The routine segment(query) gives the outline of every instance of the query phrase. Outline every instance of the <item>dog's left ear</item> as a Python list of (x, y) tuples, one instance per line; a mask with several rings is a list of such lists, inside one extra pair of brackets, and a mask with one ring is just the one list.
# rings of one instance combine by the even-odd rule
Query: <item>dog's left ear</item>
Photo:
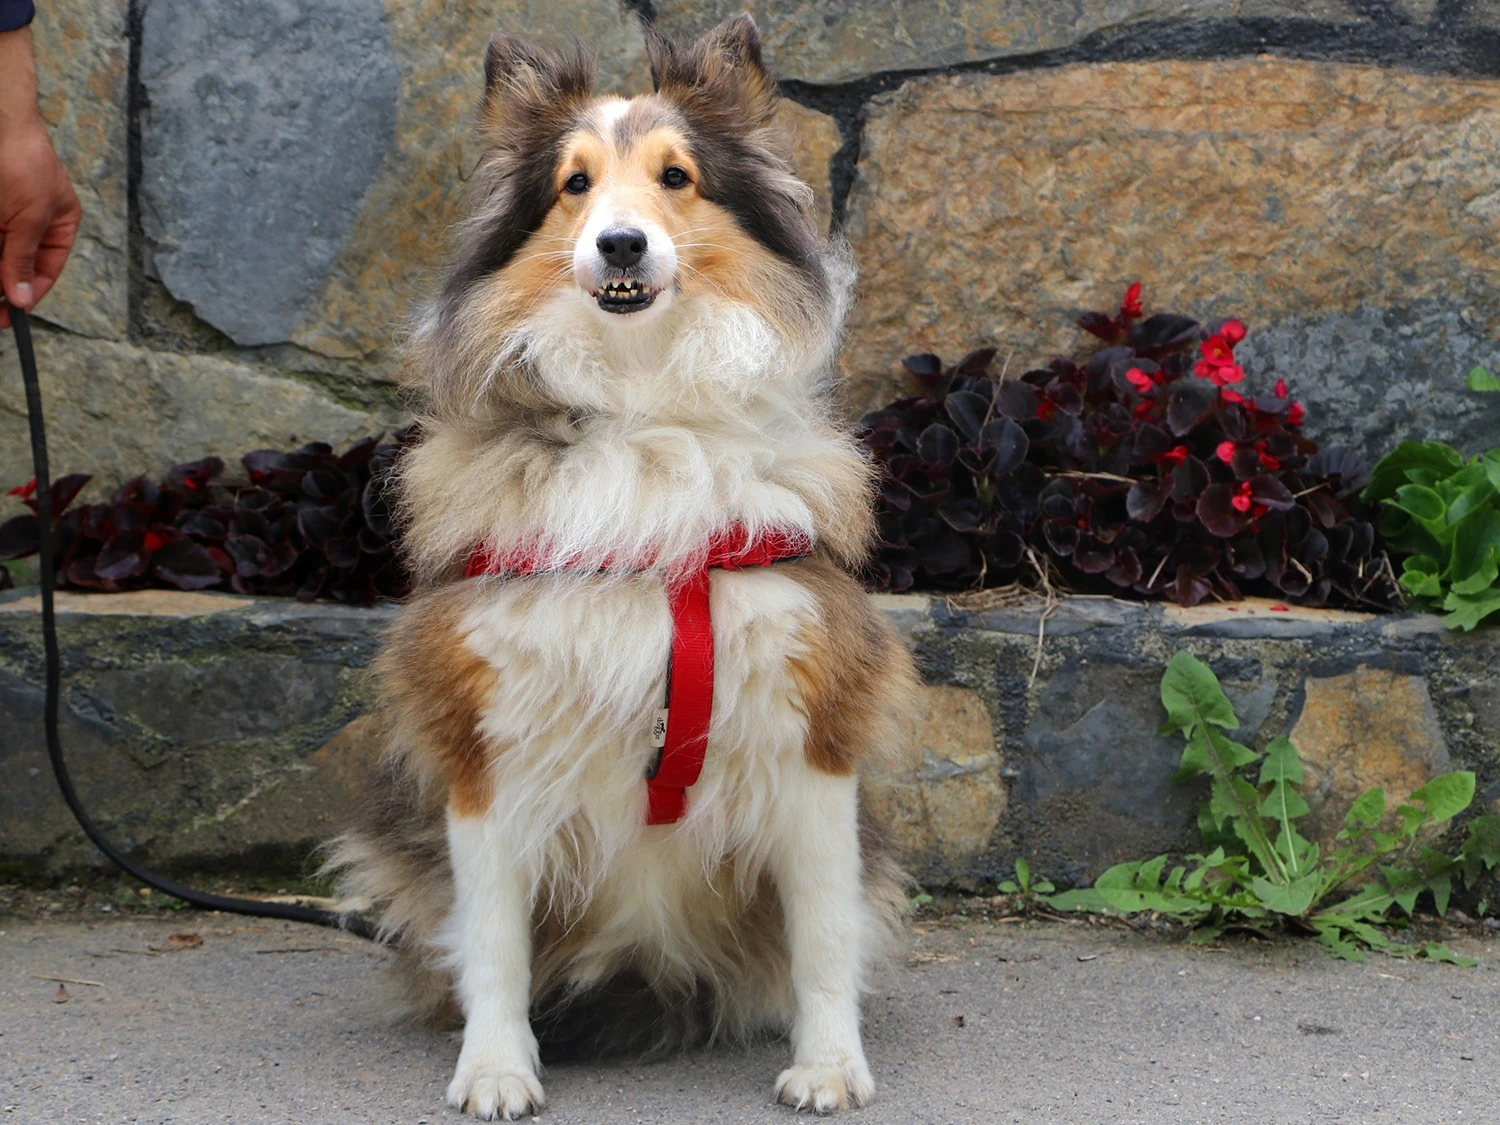
[(768, 124), (778, 99), (776, 83), (762, 61), (762, 38), (753, 17), (742, 13), (715, 26), (686, 48), (679, 49), (659, 33), (647, 27), (647, 47), (653, 79), (660, 93), (698, 102), (706, 97), (719, 101), (725, 109), (731, 110), (742, 124), (753, 127)]

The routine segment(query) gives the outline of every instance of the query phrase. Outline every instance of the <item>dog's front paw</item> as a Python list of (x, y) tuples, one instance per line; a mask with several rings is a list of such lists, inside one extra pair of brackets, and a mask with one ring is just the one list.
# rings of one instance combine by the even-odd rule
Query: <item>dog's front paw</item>
[(540, 1112), (544, 1104), (543, 1090), (534, 1070), (525, 1064), (485, 1063), (467, 1064), (462, 1059), (447, 1090), (447, 1101), (450, 1106), (484, 1120), (514, 1121)]
[(821, 1115), (865, 1105), (873, 1098), (874, 1090), (873, 1078), (865, 1061), (859, 1057), (840, 1064), (814, 1064), (796, 1065), (784, 1071), (778, 1079), (776, 1092), (777, 1100), (798, 1110), (807, 1110)]

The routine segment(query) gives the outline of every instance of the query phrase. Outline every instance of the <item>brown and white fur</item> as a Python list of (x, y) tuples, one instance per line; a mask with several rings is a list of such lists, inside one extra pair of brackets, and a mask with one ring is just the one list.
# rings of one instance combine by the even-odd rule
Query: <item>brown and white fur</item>
[[(460, 230), (461, 255), (413, 330), (406, 367), (425, 404), (421, 441), (402, 462), (400, 508), (417, 587), (380, 656), (385, 756), (363, 822), (333, 845), (347, 896), (372, 900), (398, 947), (410, 1004), (428, 1014), (461, 1011), (465, 1035), (447, 1101), (479, 1117), (512, 1119), (540, 1108), (539, 1054), (678, 1046), (696, 1040), (789, 1032), (794, 1059), (775, 1086), (781, 1102), (822, 1113), (867, 1102), (874, 1090), (860, 1041), (859, 995), (869, 964), (900, 919), (903, 879), (861, 811), (860, 766), (897, 749), (914, 682), (909, 656), (850, 576), (870, 538), (871, 469), (829, 404), (833, 362), (853, 273), (843, 253), (814, 234), (808, 189), (796, 180), (770, 125), (776, 95), (752, 20), (741, 16), (683, 50), (650, 36), (657, 93), (629, 100), (593, 97), (588, 60), (544, 53), (503, 35), (490, 42), (481, 125), (486, 149), (474, 214)], [(679, 824), (644, 824), (651, 718), (663, 699), (672, 631), (665, 583), (734, 522), (804, 531), (818, 543), (812, 557), (761, 569), (711, 572), (716, 668), (707, 760)], [(464, 559), (480, 540), (502, 549), (529, 546), (569, 561), (567, 573), (462, 579)], [(600, 291), (620, 277), (636, 282), (621, 302)], [(605, 246), (622, 229), (641, 253)]]

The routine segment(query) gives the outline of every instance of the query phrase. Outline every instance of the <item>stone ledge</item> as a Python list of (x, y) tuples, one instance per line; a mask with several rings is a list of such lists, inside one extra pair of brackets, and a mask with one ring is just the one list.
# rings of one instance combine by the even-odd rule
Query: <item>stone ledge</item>
[[(1293, 730), (1316, 778), (1312, 804), (1332, 817), (1368, 783), (1410, 790), (1436, 771), (1463, 766), (1479, 772), (1481, 803), (1500, 812), (1500, 696), (1492, 672), (1500, 663), (1500, 629), (1460, 636), (1442, 631), (1435, 618), (1283, 609), (1262, 601), (1189, 610), (1095, 598), (987, 606), (973, 599), (877, 594), (875, 602), (916, 652), (926, 682), (909, 759), (869, 777), (869, 799), (889, 822), (914, 874), (929, 884), (983, 886), (1024, 855), (1039, 869), (1067, 879), (1091, 877), (1114, 861), (1193, 846), (1195, 791), (1171, 782), (1181, 747), (1156, 734), (1160, 669), (1171, 652), (1184, 647), (1213, 665), (1244, 720), (1239, 738), (1256, 744)], [(364, 716), (373, 696), (365, 670), (394, 611), (213, 594), (145, 591), (126, 595), (60, 596), (65, 683), (64, 738), (79, 789), (113, 837), (163, 868), (298, 868), (316, 844), (334, 832), (367, 759)], [(18, 734), (0, 743), (0, 859), (18, 872), (49, 873), (96, 864), (53, 789), (41, 736), (42, 658), (36, 596), (23, 591), (0, 596), (0, 727)]]

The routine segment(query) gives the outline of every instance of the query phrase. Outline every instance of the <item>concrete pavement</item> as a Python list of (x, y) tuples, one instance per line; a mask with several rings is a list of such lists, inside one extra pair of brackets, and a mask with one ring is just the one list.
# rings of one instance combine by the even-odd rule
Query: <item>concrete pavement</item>
[[(1376, 958), (1364, 966), (1334, 962), (1309, 943), (1235, 943), (1218, 952), (1100, 926), (942, 921), (915, 925), (907, 957), (882, 972), (867, 1005), (867, 1050), (880, 1088), (877, 1103), (851, 1118), (864, 1124), (1018, 1122), (1493, 1122), (1500, 1110), (1500, 940), (1455, 942), (1483, 960), (1477, 970)], [(382, 951), (326, 930), (187, 913), (170, 919), (0, 921), (0, 1125), (94, 1121), (146, 1123), (289, 1122), (458, 1123), (441, 1101), (457, 1044), (445, 1035), (387, 1025), (380, 1006)], [(785, 1123), (793, 1116), (768, 1101), (787, 1049), (770, 1045), (695, 1054), (658, 1064), (554, 1067), (543, 1076), (550, 1102), (540, 1121), (572, 1125), (656, 1122)]]

